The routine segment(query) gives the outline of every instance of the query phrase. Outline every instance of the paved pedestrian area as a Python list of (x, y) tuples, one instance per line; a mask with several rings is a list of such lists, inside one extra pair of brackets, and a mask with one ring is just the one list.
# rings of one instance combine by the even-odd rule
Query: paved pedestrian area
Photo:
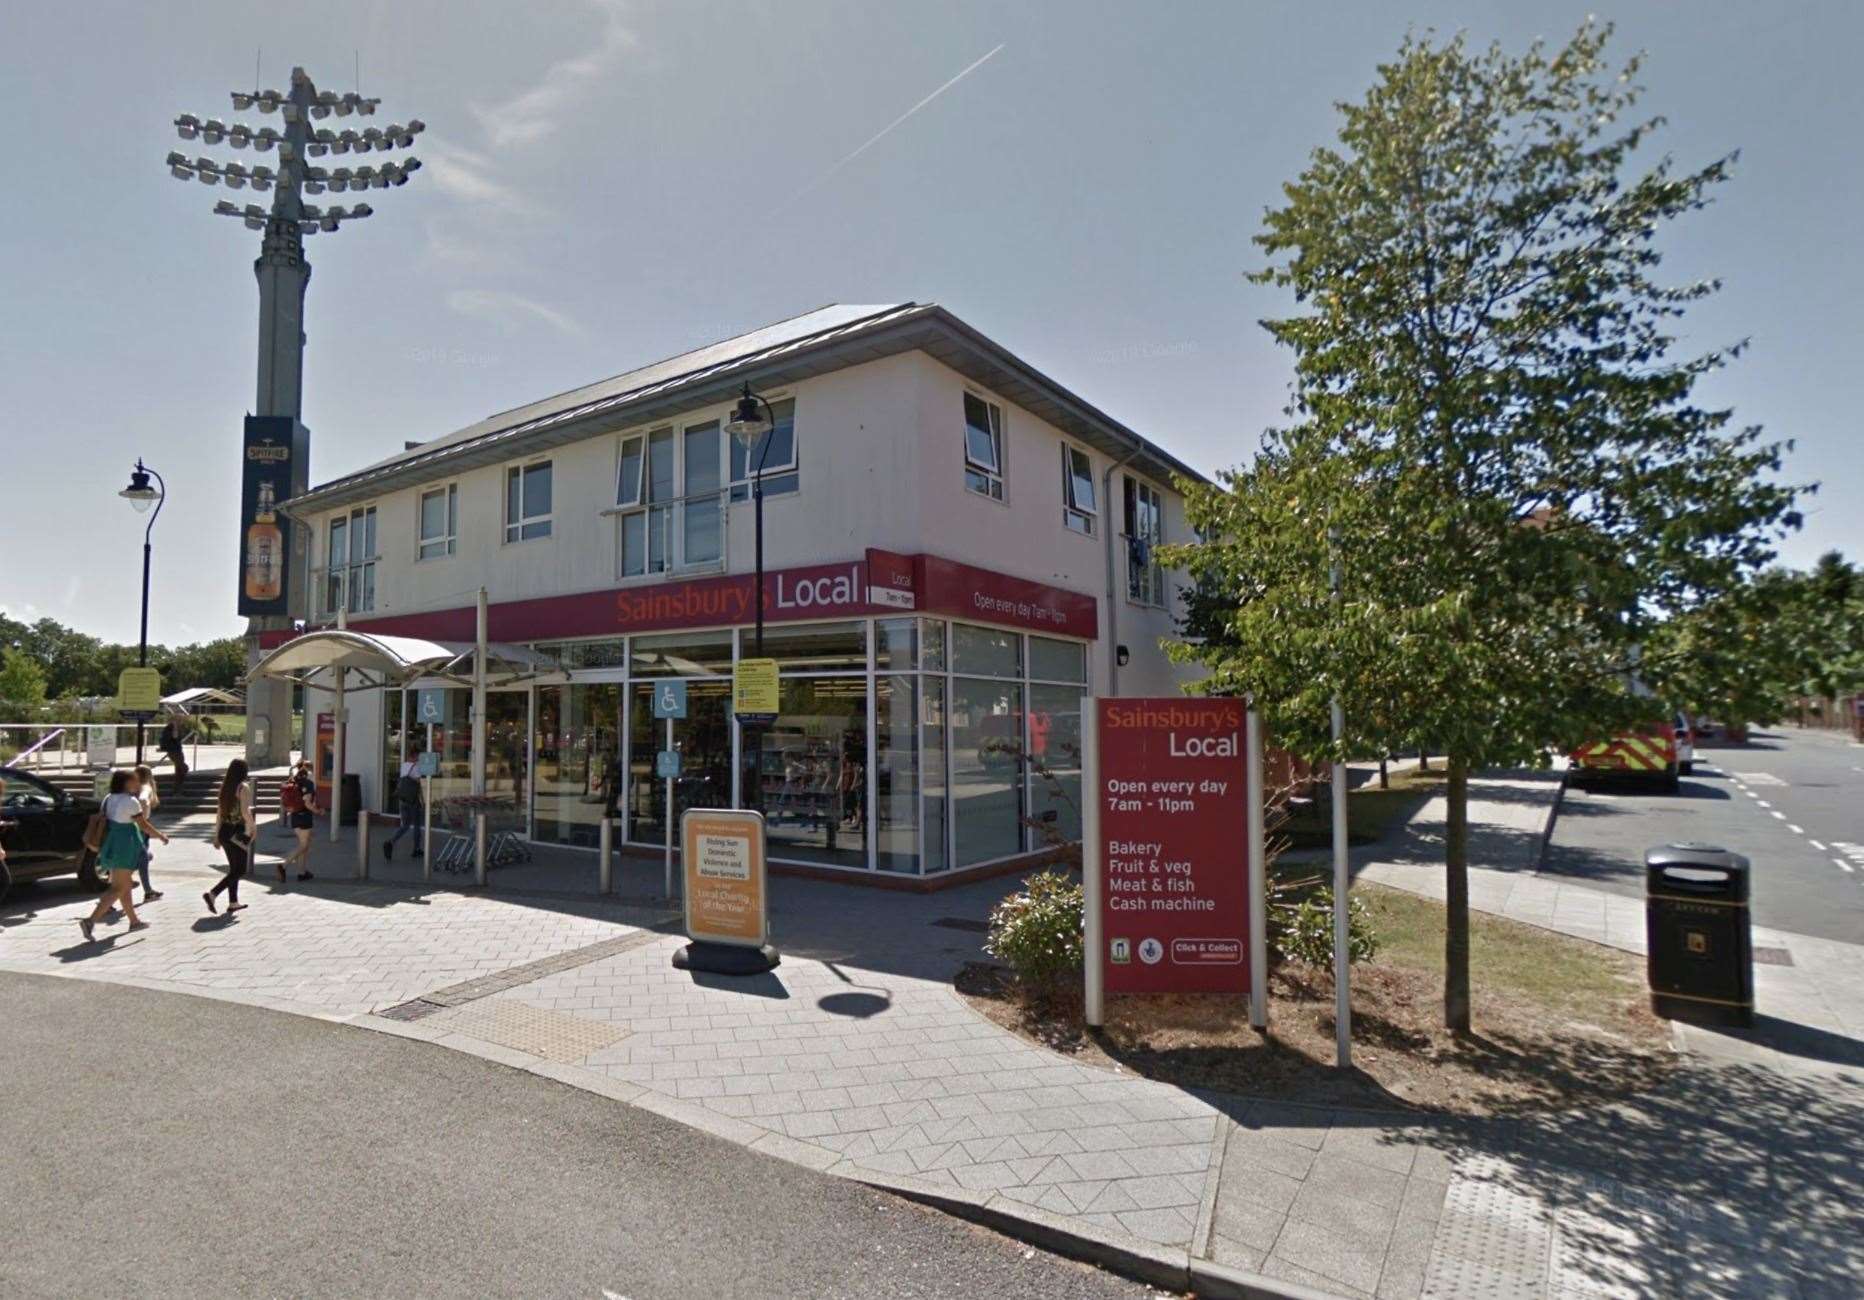
[[(772, 1155), (1085, 1239), (1203, 1260), (1342, 1296), (1852, 1295), (1860, 1258), (1864, 1100), (1844, 1032), (1803, 1023), (1795, 1050), (1690, 1066), (1665, 1091), (1621, 1106), (1531, 1120), (1455, 1121), (1208, 1096), (1070, 1061), (973, 1014), (950, 987), (952, 974), (981, 951), (978, 924), (1013, 880), (922, 896), (787, 879), (772, 881), (772, 927), (783, 965), (748, 981), (676, 971), (657, 863), (622, 866), (620, 899), (512, 890), (527, 878), (514, 869), (486, 892), (439, 888), (412, 879), (353, 882), (354, 845), (320, 843), (310, 885), (247, 885), (251, 908), (231, 922), (206, 918), (197, 896), (211, 878), (205, 845), (180, 843), (157, 858), (167, 898), (148, 908), (153, 929), (89, 946), (76, 942), (81, 896), (40, 887), (0, 913), (0, 966), (184, 989), (338, 1018), (472, 1052), (675, 1118)], [(1533, 840), (1555, 785), (1532, 776), (1472, 809), (1501, 847)], [(1827, 1000), (1859, 971), (1851, 950), (1801, 968)], [(1590, 926), (1597, 900), (1559, 894), (1542, 921)], [(1513, 891), (1477, 872), (1478, 904), (1527, 918)], [(594, 871), (590, 855), (541, 855), (539, 881)], [(1403, 884), (1401, 863), (1368, 866), (1366, 875)]]

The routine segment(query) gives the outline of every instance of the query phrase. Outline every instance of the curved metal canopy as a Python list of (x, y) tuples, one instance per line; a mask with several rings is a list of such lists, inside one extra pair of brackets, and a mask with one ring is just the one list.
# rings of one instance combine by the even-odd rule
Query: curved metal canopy
[[(246, 673), (247, 679), (269, 677), (315, 687), (321, 685), (310, 679), (342, 669), (362, 674), (362, 689), (403, 684), (418, 678), (443, 678), (465, 685), (471, 682), (475, 646), (471, 643), (429, 641), (421, 638), (375, 634), (347, 629), (323, 629), (302, 634), (269, 652)], [(486, 674), (503, 682), (556, 671), (558, 666), (527, 648), (492, 642), (486, 646)]]

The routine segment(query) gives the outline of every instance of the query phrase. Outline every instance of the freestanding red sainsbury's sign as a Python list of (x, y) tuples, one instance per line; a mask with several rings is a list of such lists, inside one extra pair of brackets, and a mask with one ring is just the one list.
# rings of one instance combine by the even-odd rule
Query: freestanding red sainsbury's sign
[(1097, 904), (1098, 954), (1107, 993), (1248, 992), (1250, 977), (1248, 786), (1246, 707), (1240, 699), (1171, 697), (1097, 699), (1092, 798), (1096, 804), (1085, 866), (1098, 872), (1099, 891), (1090, 890), (1090, 906)]

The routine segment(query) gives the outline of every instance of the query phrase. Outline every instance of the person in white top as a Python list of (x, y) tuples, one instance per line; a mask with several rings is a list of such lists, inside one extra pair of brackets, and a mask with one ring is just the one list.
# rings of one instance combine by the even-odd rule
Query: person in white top
[[(138, 796), (143, 805), (145, 817), (151, 820), (160, 803), (154, 771), (147, 765), (139, 765), (135, 770), (139, 786)], [(152, 854), (146, 842), (137, 866), (143, 891), (143, 900), (145, 904), (163, 897), (161, 891), (154, 890), (151, 884), (149, 870)]]
[(103, 835), (97, 849), (97, 866), (108, 873), (110, 884), (91, 915), (78, 923), (87, 942), (94, 938), (94, 925), (119, 905), (132, 931), (148, 928), (148, 923), (138, 917), (131, 899), (133, 874), (150, 836), (169, 842), (169, 837), (150, 823), (138, 794), (138, 783), (134, 772), (120, 770), (112, 774), (109, 793), (102, 805)]

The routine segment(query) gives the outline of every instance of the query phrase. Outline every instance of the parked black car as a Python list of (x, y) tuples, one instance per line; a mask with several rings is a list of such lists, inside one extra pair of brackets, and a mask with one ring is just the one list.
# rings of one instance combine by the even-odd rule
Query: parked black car
[(36, 776), (12, 767), (0, 767), (0, 780), (5, 782), (5, 793), (0, 798), (0, 843), (6, 850), (6, 860), (0, 863), (0, 901), (4, 898), (12, 883), (74, 873), (85, 888), (101, 891), (105, 883), (97, 873), (94, 854), (82, 847), (83, 834), (91, 816), (99, 811), (99, 802), (93, 798), (68, 794)]

